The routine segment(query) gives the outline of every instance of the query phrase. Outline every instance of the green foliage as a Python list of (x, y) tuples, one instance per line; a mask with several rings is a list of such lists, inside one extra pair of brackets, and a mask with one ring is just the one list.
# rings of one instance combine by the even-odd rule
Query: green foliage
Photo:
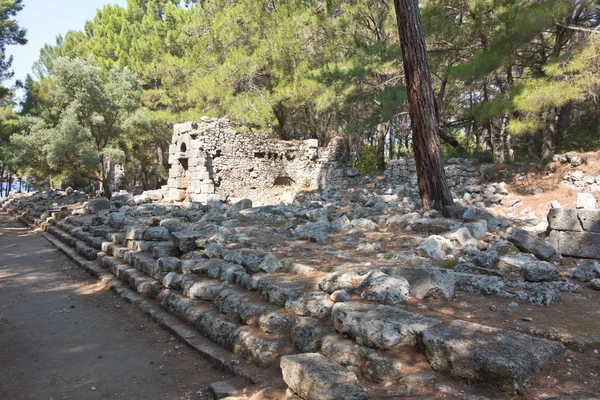
[(377, 154), (377, 150), (375, 146), (364, 146), (359, 153), (356, 158), (353, 162), (354, 167), (358, 169), (361, 173), (366, 174), (370, 174), (374, 173), (378, 171)]
[(19, 26), (15, 18), (18, 12), (24, 8), (22, 0), (0, 0), (0, 82), (6, 78), (12, 76), (10, 69), (12, 62), (12, 57), (6, 58), (6, 46), (11, 45), (23, 45), (27, 43), (26, 34), (26, 30)]

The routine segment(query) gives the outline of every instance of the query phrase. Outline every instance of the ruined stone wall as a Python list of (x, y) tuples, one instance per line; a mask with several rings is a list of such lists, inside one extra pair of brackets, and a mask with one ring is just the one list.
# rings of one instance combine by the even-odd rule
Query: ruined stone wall
[[(448, 184), (451, 189), (459, 190), (464, 186), (472, 184), (474, 179), (480, 177), (480, 174), (477, 167), (479, 163), (477, 159), (467, 159), (455, 158), (450, 159), (446, 162), (445, 171)], [(416, 163), (414, 158), (401, 158), (391, 162), (389, 167), (384, 173), (387, 180), (395, 184), (407, 184), (413, 187), (417, 187)]]
[(600, 259), (600, 210), (592, 209), (568, 209), (559, 208), (550, 210), (548, 215), (549, 231), (549, 241), (556, 246), (561, 254), (565, 256)]
[(327, 148), (319, 147), (316, 139), (300, 141), (282, 141), (256, 135), (251, 132), (241, 133), (239, 128), (227, 119), (217, 119), (203, 118), (201, 123), (175, 124), (169, 155), (170, 168), (167, 193), (165, 197), (167, 201), (181, 201), (186, 200), (203, 202), (214, 198), (223, 200), (229, 197), (244, 197), (280, 185), (300, 184), (315, 189), (322, 189), (344, 173), (343, 166), (344, 147), (341, 139), (334, 139)]

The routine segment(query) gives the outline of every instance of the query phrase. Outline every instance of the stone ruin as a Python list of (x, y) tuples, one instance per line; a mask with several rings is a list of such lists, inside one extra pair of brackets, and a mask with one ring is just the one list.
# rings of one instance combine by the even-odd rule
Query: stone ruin
[(548, 215), (549, 237), (550, 242), (555, 245), (562, 255), (581, 258), (600, 259), (600, 210), (596, 210), (596, 201), (593, 195), (586, 193), (579, 193), (577, 200), (577, 209), (559, 208), (551, 209)]
[(240, 197), (262, 192), (275, 186), (286, 186), (298, 184), (315, 189), (322, 189), (334, 180), (336, 176), (343, 176), (344, 143), (340, 138), (334, 138), (328, 147), (319, 147), (317, 139), (310, 139), (302, 141), (282, 141), (263, 136), (241, 133), (239, 128), (227, 119), (212, 119), (204, 117), (200, 123), (191, 122), (175, 125), (169, 152), (170, 170), (165, 201), (188, 201), (205, 202), (212, 199), (225, 200), (232, 197)]

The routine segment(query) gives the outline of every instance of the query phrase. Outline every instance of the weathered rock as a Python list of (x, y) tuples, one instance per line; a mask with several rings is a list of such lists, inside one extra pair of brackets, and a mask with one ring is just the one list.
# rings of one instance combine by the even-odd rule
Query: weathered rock
[(550, 234), (549, 240), (558, 248), (563, 255), (581, 258), (589, 258), (600, 259), (600, 233), (590, 232), (575, 232), (552, 230)]
[(597, 260), (592, 261), (590, 260), (578, 265), (578, 267), (570, 271), (570, 276), (579, 281), (583, 282), (587, 282), (592, 280), (595, 278), (600, 278), (600, 265)]
[(581, 223), (578, 217), (578, 210), (572, 209), (559, 208), (555, 208), (550, 210), (547, 216), (548, 223), (550, 228), (553, 229), (571, 231), (583, 231)]
[(553, 264), (546, 262), (533, 262), (535, 263), (530, 263), (525, 266), (522, 271), (522, 275), (525, 281), (532, 282), (549, 282), (554, 281), (558, 279), (559, 275), (557, 268)]
[(367, 358), (367, 360), (362, 370), (363, 375), (367, 378), (377, 382), (389, 382), (397, 380), (401, 376), (402, 366), (401, 362), (393, 357), (384, 353), (372, 353)]
[(595, 290), (600, 290), (600, 278), (595, 278), (590, 281), (590, 287)]
[(349, 230), (353, 227), (352, 226), (351, 222), (347, 216), (344, 215), (334, 220), (331, 224), (331, 229), (335, 232), (344, 232)]
[(258, 265), (258, 269), (265, 272), (269, 273), (273, 273), (283, 268), (283, 263), (272, 253), (268, 253), (264, 258), (260, 264)]
[[(600, 233), (600, 210), (577, 210), (577, 216), (584, 230), (590, 232)], [(557, 229), (561, 228), (554, 228)]]
[(321, 321), (309, 318), (300, 318), (297, 324), (292, 328), (291, 335), (292, 342), (301, 352), (311, 352), (318, 351), (321, 346), (321, 339), (328, 333)]
[(534, 263), (538, 260), (532, 255), (530, 254), (524, 254), (520, 255), (511, 255), (503, 256), (499, 257), (497, 267), (499, 270), (505, 273), (511, 273), (520, 272), (529, 264)]
[(144, 240), (153, 241), (164, 241), (169, 239), (170, 237), (169, 231), (165, 227), (159, 226), (155, 226), (157, 227), (152, 227), (148, 228), (144, 231), (143, 238)]
[(318, 285), (320, 289), (329, 293), (332, 293), (338, 290), (353, 291), (359, 288), (372, 270), (371, 268), (358, 267), (356, 268), (348, 268), (333, 272), (326, 275), (321, 278)]
[(350, 366), (361, 367), (364, 363), (368, 355), (370, 354), (375, 350), (358, 345), (355, 341), (342, 339), (339, 335), (329, 335), (322, 338), (321, 352), (329, 358), (344, 366)]
[(403, 277), (390, 276), (381, 272), (374, 271), (364, 280), (361, 286), (362, 292), (361, 297), (368, 300), (371, 300), (390, 305), (398, 305), (407, 300), (409, 292), (409, 285), (407, 280)]
[(395, 225), (406, 226), (415, 222), (421, 218), (421, 214), (417, 212), (413, 212), (403, 215), (396, 215), (388, 219), (387, 222), (388, 225)]
[(472, 236), (468, 228), (462, 227), (454, 231), (445, 234), (442, 236), (451, 241), (455, 247), (462, 248), (468, 246), (477, 246), (477, 239)]
[(309, 240), (314, 242), (321, 243), (325, 242), (328, 238), (331, 231), (331, 227), (329, 223), (324, 221), (317, 222), (309, 222), (304, 225), (301, 225), (294, 229), (293, 232), (299, 239)]
[(307, 212), (306, 211), (306, 216), (310, 221), (315, 222), (329, 222), (329, 218), (330, 218), (329, 214), (326, 209), (327, 208), (321, 207), (323, 208), (319, 208), (311, 210)]
[(181, 271), (182, 264), (180, 259), (175, 257), (162, 257), (157, 260), (157, 263), (160, 269), (163, 273), (173, 272), (174, 271)]
[(335, 303), (349, 301), (351, 297), (345, 290), (337, 290), (330, 294), (330, 299)]
[(335, 362), (320, 354), (316, 353), (308, 353), (304, 354), (285, 356), (281, 358), (280, 366), (284, 380), (291, 390), (306, 400), (337, 400), (344, 399), (367, 400), (366, 392), (360, 387), (355, 374), (347, 370)]
[(293, 320), (287, 315), (283, 314), (279, 312), (270, 312), (260, 315), (258, 321), (259, 327), (264, 331), (268, 333), (277, 334), (283, 334), (289, 331), (293, 324)]
[(442, 259), (447, 255), (453, 252), (454, 247), (451, 241), (441, 236), (436, 235), (432, 235), (425, 239), (417, 249), (417, 254), (422, 256), (434, 259)]
[(171, 237), (173, 244), (181, 250), (181, 252), (188, 252), (195, 249), (196, 247), (195, 241), (202, 236), (202, 232), (192, 231), (179, 231), (171, 233)]
[(86, 208), (92, 213), (97, 213), (102, 210), (109, 209), (110, 207), (110, 202), (108, 199), (104, 198), (99, 198), (91, 200), (87, 203)]
[(181, 274), (174, 272), (169, 272), (163, 279), (163, 284), (166, 288), (175, 289), (181, 289), (182, 278)]
[(426, 298), (439, 298), (448, 300), (453, 298), (455, 289), (455, 277), (452, 271), (436, 268), (403, 268), (398, 270), (397, 274), (401, 275), (409, 282), (410, 294), (420, 300)]
[(463, 321), (456, 320), (448, 324), (440, 324), (427, 329), (423, 333), (423, 342), (427, 359), (435, 370), (452, 373), (453, 375), (479, 381), (489, 382), (496, 385), (505, 390), (513, 390), (526, 382), (549, 363), (566, 354), (564, 346), (560, 343), (536, 338), (511, 331), (488, 327)]
[(348, 335), (356, 340), (359, 344), (380, 349), (388, 349), (403, 345), (415, 345), (419, 334), (429, 327), (439, 323), (438, 320), (405, 311), (398, 308), (384, 305), (363, 304), (356, 302), (335, 303), (332, 312), (332, 318), (335, 329), (339, 332)]
[(234, 204), (227, 210), (226, 215), (226, 216), (231, 217), (237, 215), (240, 211), (254, 207), (253, 206), (253, 204), (251, 200), (247, 199), (242, 199)]
[(490, 223), (490, 220), (481, 220), (476, 222), (466, 223), (465, 226), (469, 231), (474, 238), (477, 239), (482, 239), (488, 231)]
[(596, 209), (596, 203), (597, 203), (595, 198), (592, 194), (588, 193), (579, 193), (578, 192), (576, 205), (577, 209), (586, 209), (591, 210)]
[(522, 251), (533, 254), (544, 261), (555, 262), (561, 262), (562, 257), (555, 246), (539, 238), (532, 235), (528, 232), (519, 228), (512, 228), (508, 239), (518, 248)]
[(318, 318), (329, 318), (334, 302), (330, 299), (330, 295), (328, 293), (319, 291), (313, 291), (299, 294), (288, 299), (285, 305), (285, 308), (297, 315), (302, 316)]
[(369, 231), (374, 231), (378, 228), (377, 227), (376, 223), (366, 218), (356, 218), (351, 221), (352, 226), (358, 228), (364, 228)]

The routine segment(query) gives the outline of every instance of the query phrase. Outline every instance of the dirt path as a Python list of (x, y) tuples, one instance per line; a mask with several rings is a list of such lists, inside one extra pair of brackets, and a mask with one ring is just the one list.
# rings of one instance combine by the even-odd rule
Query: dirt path
[(0, 399), (194, 399), (198, 390), (204, 391), (211, 382), (226, 380), (243, 385), (243, 381), (213, 367), (207, 361), (178, 341), (134, 307), (111, 292), (98, 286), (94, 280), (52, 247), (41, 235), (26, 228), (4, 213), (0, 213)]

